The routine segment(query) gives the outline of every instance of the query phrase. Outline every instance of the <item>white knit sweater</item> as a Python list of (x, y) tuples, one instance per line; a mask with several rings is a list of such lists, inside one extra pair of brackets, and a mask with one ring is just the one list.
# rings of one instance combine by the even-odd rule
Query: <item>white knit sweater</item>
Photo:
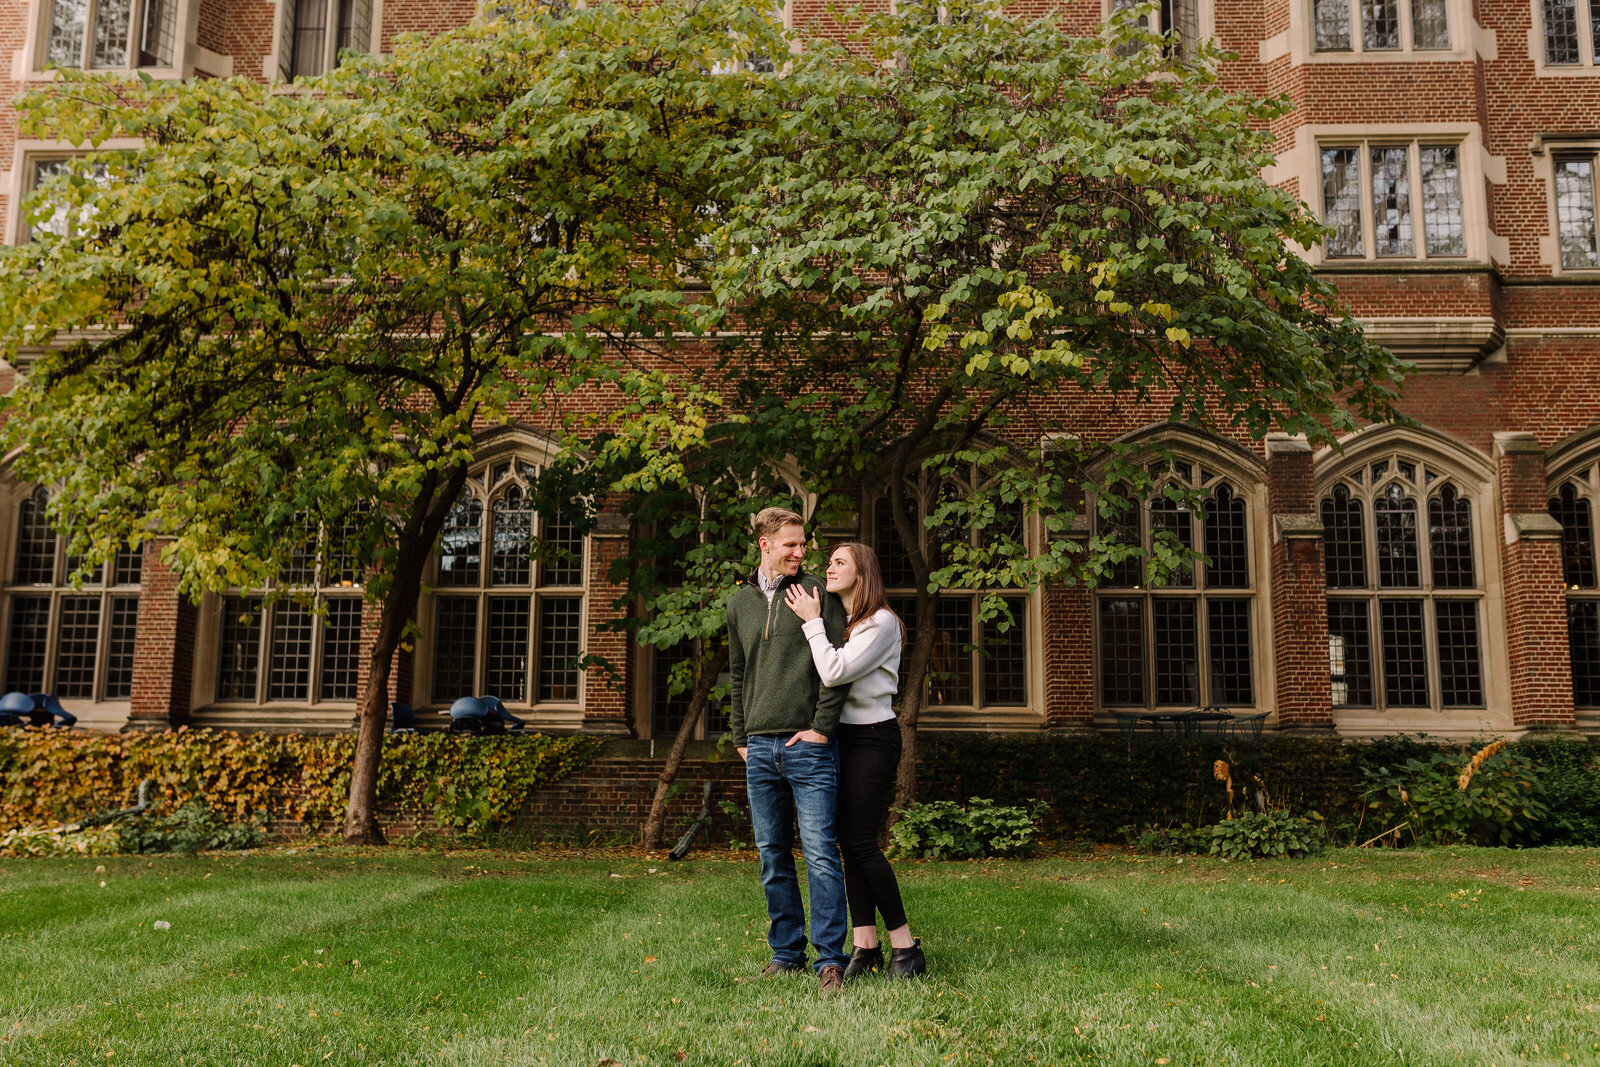
[(901, 628), (897, 617), (885, 608), (880, 610), (856, 627), (843, 648), (830, 645), (821, 618), (804, 622), (802, 629), (809, 642), (814, 662), (823, 684), (829, 686), (847, 684), (851, 685), (839, 722), (858, 725), (885, 721), (895, 717), (892, 704), (898, 685), (898, 671), (902, 650)]

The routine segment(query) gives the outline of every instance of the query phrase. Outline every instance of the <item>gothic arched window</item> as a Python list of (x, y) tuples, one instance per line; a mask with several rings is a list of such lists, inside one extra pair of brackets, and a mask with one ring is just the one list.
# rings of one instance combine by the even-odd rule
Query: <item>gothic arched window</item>
[(1578, 708), (1592, 709), (1600, 706), (1600, 562), (1597, 557), (1594, 521), (1595, 506), (1600, 497), (1600, 463), (1592, 462), (1564, 480), (1549, 501), (1549, 511), (1561, 523), (1564, 585), (1566, 593), (1574, 701)]

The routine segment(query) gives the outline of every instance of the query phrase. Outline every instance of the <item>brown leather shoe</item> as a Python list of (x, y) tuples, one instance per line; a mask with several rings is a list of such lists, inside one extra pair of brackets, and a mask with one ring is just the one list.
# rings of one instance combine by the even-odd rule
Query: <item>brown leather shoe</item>
[(844, 973), (842, 968), (835, 966), (826, 966), (821, 970), (819, 978), (819, 996), (823, 999), (830, 999), (839, 995), (843, 991)]
[(785, 964), (773, 959), (757, 977), (764, 979), (786, 974), (803, 973), (806, 969), (805, 964)]

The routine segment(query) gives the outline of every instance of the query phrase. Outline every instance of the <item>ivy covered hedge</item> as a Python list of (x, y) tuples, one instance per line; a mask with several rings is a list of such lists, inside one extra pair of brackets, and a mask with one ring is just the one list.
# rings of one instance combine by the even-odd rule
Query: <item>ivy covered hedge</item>
[[(1316, 810), (1327, 819), (1333, 844), (1351, 844), (1378, 814), (1365, 811), (1363, 796), (1372, 786), (1366, 770), (1401, 765), (1412, 757), (1425, 761), (1440, 751), (1459, 753), (1464, 764), (1474, 746), (1441, 744), (1401, 737), (1350, 743), (1331, 736), (1274, 735), (1249, 744), (1213, 741), (1181, 743), (1163, 739), (1140, 739), (1131, 745), (1117, 736), (981, 736), (929, 734), (921, 738), (919, 756), (919, 799), (930, 801), (986, 797), (1003, 804), (1026, 804), (1038, 798), (1048, 805), (1042, 828), (1052, 836), (1102, 842), (1124, 841), (1123, 826), (1208, 826), (1227, 813), (1228, 793), (1215, 774), (1215, 761), (1227, 761), (1237, 794), (1234, 807), (1253, 810), (1256, 790), (1264, 790), (1270, 807), (1300, 813)], [(1530, 758), (1537, 767), (1553, 813), (1538, 843), (1600, 845), (1600, 746), (1556, 737), (1520, 740), (1509, 748)], [(1370, 826), (1369, 837), (1387, 827)]]
[[(235, 823), (262, 817), (275, 822), (292, 821), (314, 831), (342, 819), (347, 799), (355, 735), (323, 736), (248, 734), (202, 730), (106, 735), (64, 730), (0, 728), (0, 833), (22, 827), (50, 825), (133, 804), (139, 780), (152, 779), (151, 802), (154, 810), (174, 811), (195, 800)], [(603, 743), (594, 737), (529, 735), (471, 737), (442, 733), (387, 735), (378, 789), (378, 804), (388, 817), (474, 832), (515, 822), (532, 791), (559, 780), (593, 759)]]

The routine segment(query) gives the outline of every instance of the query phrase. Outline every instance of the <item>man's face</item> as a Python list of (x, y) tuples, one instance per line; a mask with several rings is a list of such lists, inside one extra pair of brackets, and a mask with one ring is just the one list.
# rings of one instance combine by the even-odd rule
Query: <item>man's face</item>
[(804, 556), (806, 540), (804, 528), (799, 523), (782, 526), (774, 535), (761, 537), (759, 541), (762, 557), (762, 567), (771, 575), (793, 575), (798, 572)]

